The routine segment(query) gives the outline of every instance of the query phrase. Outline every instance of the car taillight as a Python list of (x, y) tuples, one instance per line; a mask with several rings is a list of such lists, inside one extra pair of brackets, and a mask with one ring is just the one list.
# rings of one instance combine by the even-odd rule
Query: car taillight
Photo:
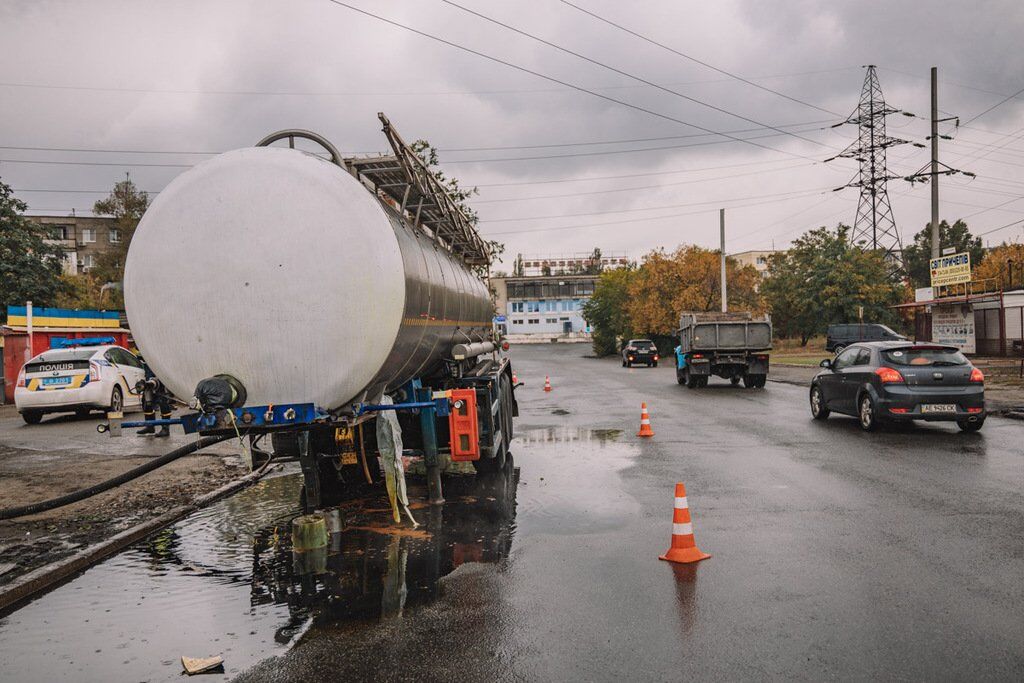
[(966, 409), (969, 414), (980, 414), (983, 410), (983, 408), (979, 407), (970, 407)]
[(659, 360), (659, 357), (656, 353), (653, 357), (654, 362), (655, 361)]
[(908, 413), (909, 408), (889, 408), (890, 412), (896, 414), (904, 414)]
[(22, 388), (26, 386), (26, 381), (24, 367), (19, 372), (17, 379), (16, 387), (22, 387)]
[(699, 359), (703, 358), (703, 355), (701, 354), (693, 354), (692, 358), (693, 357), (695, 359)]
[(100, 369), (99, 364), (93, 361), (90, 361), (89, 366), (89, 381), (100, 381)]
[(971, 382), (984, 383), (984, 375), (980, 369), (974, 367), (971, 372), (969, 380)]
[(905, 380), (899, 371), (895, 369), (887, 367), (881, 367), (875, 370), (875, 374), (879, 377), (881, 383), (885, 384), (894, 383), (904, 383)]

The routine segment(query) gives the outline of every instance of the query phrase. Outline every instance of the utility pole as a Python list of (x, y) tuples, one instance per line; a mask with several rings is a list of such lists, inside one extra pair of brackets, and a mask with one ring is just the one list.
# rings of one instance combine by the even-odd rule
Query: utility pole
[(937, 67), (931, 67), (931, 74), (931, 183), (931, 259), (939, 258), (941, 254), (939, 216), (939, 175), (938, 160), (939, 150), (938, 117), (937, 74)]
[(723, 207), (720, 211), (720, 234), (721, 256), (721, 309), (723, 313), (728, 312), (727, 293), (726, 259), (725, 242), (725, 210)]

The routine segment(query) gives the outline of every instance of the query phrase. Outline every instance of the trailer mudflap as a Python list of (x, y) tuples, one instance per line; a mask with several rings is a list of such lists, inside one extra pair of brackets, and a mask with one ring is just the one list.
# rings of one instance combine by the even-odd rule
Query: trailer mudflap
[(449, 415), (450, 446), (451, 460), (456, 462), (467, 461), (474, 461), (480, 459), (480, 451), (476, 389), (452, 389), (451, 394), (451, 411)]
[(751, 354), (747, 360), (747, 373), (750, 374), (764, 375), (768, 374), (769, 368), (769, 356), (766, 354)]

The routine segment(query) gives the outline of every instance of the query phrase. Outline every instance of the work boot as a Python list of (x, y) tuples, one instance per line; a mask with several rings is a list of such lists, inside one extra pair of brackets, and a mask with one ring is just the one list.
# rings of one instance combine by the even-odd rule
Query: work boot
[(170, 437), (169, 425), (164, 425), (160, 427), (159, 431), (156, 432), (155, 437), (159, 438), (162, 437)]
[(153, 435), (155, 432), (155, 428), (151, 425), (149, 425), (137, 431), (137, 436), (149, 435)]

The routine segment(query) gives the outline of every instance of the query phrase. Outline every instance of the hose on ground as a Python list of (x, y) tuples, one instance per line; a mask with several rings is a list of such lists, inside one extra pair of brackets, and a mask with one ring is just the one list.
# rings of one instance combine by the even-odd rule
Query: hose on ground
[(214, 436), (204, 437), (185, 445), (113, 478), (86, 488), (52, 499), (28, 505), (0, 510), (0, 520), (6, 520), (40, 513), (80, 501), (126, 483), (185, 456), (235, 436), (229, 436)]

